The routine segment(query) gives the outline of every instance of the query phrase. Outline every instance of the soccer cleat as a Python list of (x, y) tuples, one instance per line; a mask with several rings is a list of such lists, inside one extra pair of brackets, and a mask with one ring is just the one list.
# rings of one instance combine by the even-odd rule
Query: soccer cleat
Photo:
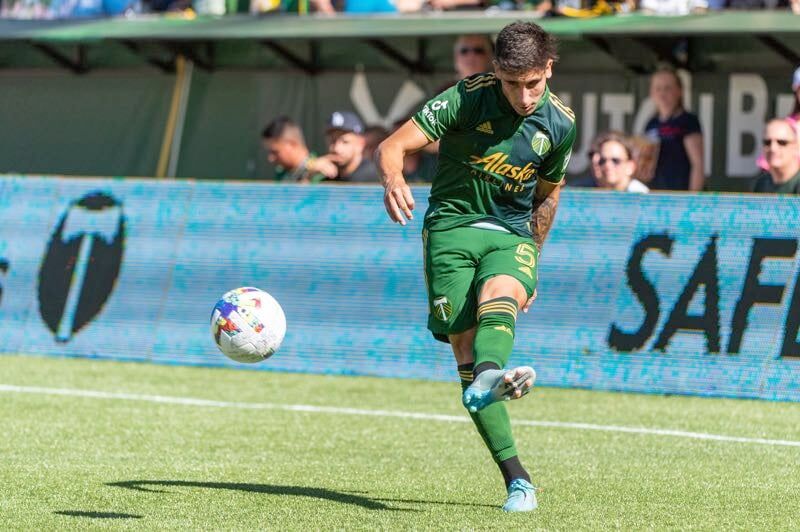
[(537, 508), (538, 505), (535, 493), (535, 487), (527, 481), (521, 478), (513, 479), (508, 488), (508, 497), (502, 509), (506, 512), (520, 512), (531, 511)]
[(521, 366), (511, 370), (487, 370), (481, 373), (465, 391), (462, 396), (462, 404), (472, 413), (479, 411), (493, 403), (500, 401), (517, 399), (529, 393), (535, 380), (536, 374), (532, 368), (527, 366)]

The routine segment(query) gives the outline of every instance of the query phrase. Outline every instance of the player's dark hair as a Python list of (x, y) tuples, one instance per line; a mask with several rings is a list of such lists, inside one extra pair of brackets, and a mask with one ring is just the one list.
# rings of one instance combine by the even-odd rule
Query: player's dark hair
[(267, 124), (263, 130), (261, 135), (263, 139), (276, 139), (288, 134), (295, 135), (301, 142), (306, 143), (301, 129), (299, 125), (287, 116), (282, 115), (277, 117)]
[(496, 65), (500, 70), (511, 73), (520, 74), (535, 70), (543, 70), (546, 66), (549, 59), (554, 61), (558, 59), (556, 39), (536, 24), (529, 22), (518, 21), (504, 27), (497, 36), (495, 47), (495, 59)]

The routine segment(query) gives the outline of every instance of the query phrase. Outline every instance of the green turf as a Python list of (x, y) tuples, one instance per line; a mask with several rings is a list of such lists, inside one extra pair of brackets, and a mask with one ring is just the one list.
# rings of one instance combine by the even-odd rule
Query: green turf
[[(0, 392), (0, 529), (57, 530), (78, 528), (339, 530), (410, 529), (706, 529), (788, 530), (800, 528), (800, 448), (742, 443), (705, 441), (668, 436), (521, 426), (514, 428), (522, 458), (539, 486), (540, 509), (530, 514), (507, 515), (498, 510), (504, 498), (500, 477), (471, 424), (324, 413), (201, 407), (132, 401)], [(0, 384), (85, 389), (247, 402), (300, 404), (462, 415), (457, 384), (366, 378), (333, 377), (31, 357), (0, 356)], [(541, 388), (510, 406), (512, 419), (560, 421), (684, 430), (753, 438), (800, 440), (800, 404), (655, 396)]]

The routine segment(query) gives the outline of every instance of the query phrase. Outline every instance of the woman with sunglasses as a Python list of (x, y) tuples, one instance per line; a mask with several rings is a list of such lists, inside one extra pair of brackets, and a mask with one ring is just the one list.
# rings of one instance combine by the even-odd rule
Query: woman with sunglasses
[(787, 194), (800, 194), (800, 145), (798, 141), (799, 132), (796, 123), (785, 118), (769, 120), (766, 125), (763, 140), (763, 155), (768, 167), (768, 173), (764, 173), (757, 179), (753, 191), (757, 192)]
[(636, 171), (636, 163), (633, 157), (633, 150), (628, 140), (623, 134), (616, 132), (607, 132), (596, 139), (596, 151), (592, 152), (591, 164), (597, 186), (599, 188), (628, 192), (646, 193), (650, 190), (645, 184), (633, 177)]

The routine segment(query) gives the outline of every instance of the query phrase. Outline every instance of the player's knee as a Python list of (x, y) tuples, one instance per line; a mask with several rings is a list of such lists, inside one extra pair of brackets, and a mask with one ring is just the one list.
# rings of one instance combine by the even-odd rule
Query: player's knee
[(481, 289), (480, 298), (481, 303), (500, 298), (505, 298), (509, 297), (514, 299), (518, 308), (522, 308), (527, 301), (528, 297), (526, 289), (518, 279), (508, 275), (501, 275), (490, 278), (486, 281)]

